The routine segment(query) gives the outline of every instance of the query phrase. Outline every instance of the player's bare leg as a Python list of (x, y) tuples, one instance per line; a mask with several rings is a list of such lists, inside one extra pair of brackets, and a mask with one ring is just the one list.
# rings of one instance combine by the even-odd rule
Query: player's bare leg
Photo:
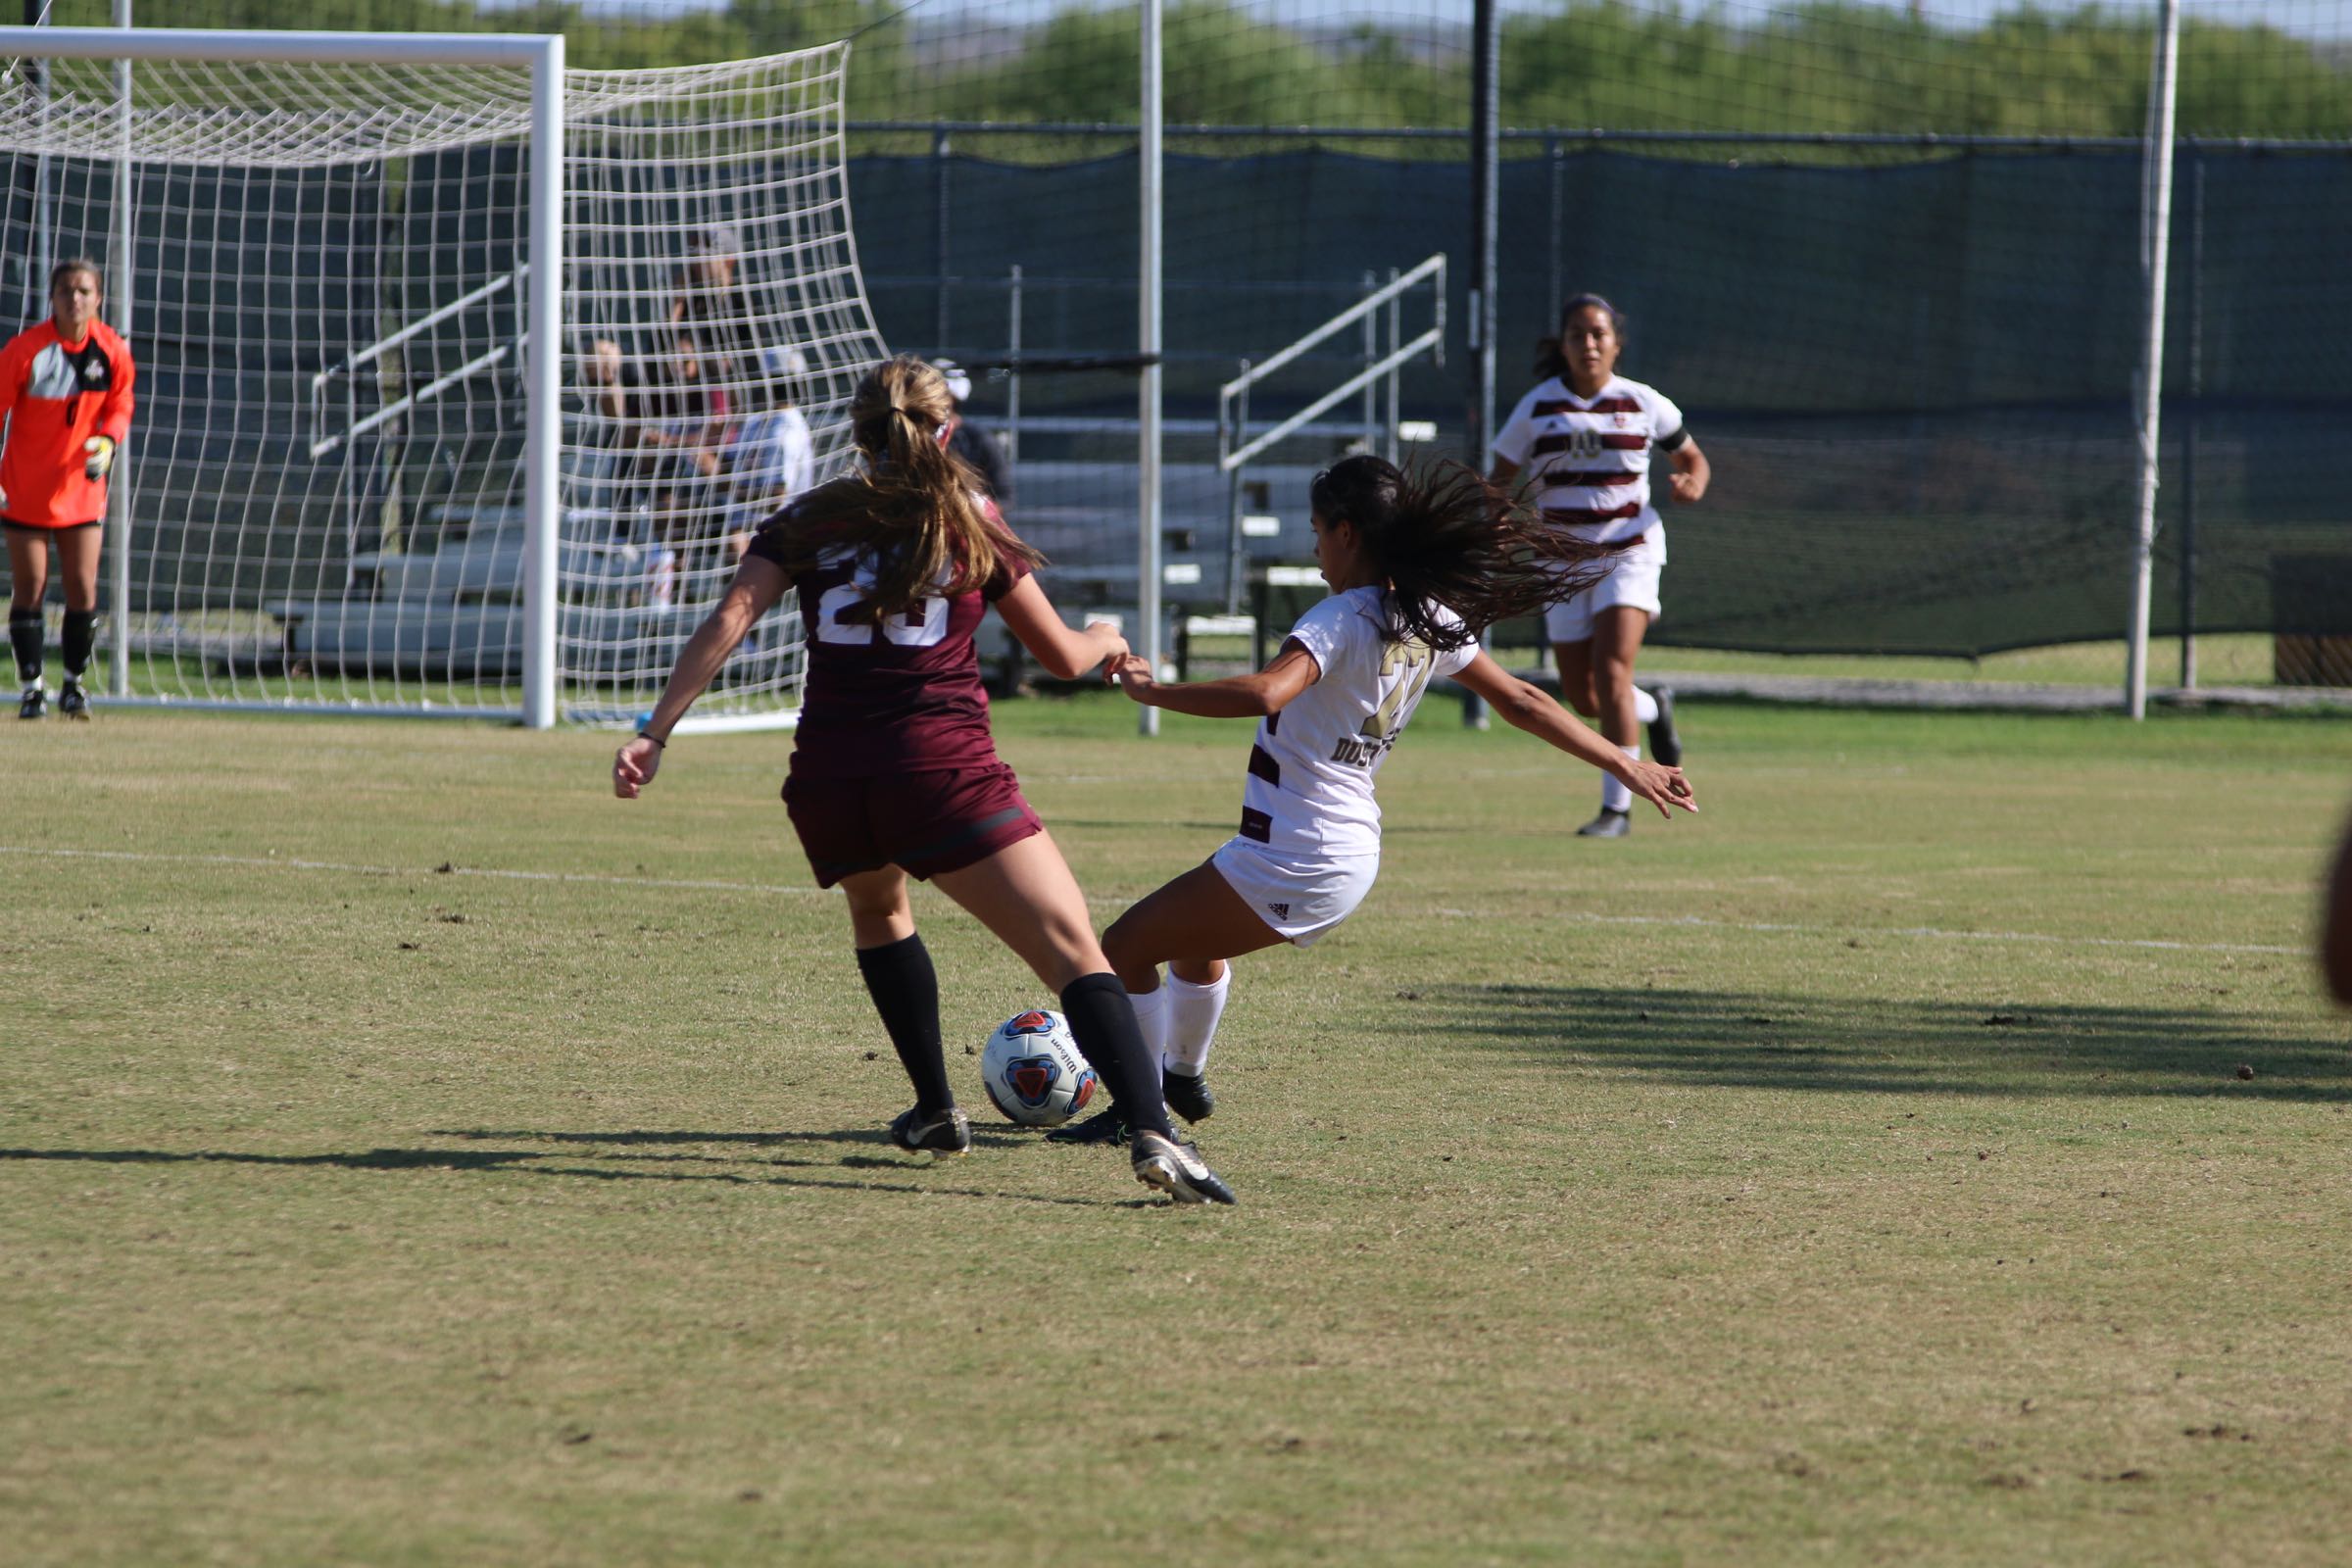
[[(1650, 618), (1648, 611), (1628, 606), (1614, 606), (1597, 612), (1593, 618), (1594, 635), (1587, 646), (1597, 711), (1596, 724), (1603, 736), (1635, 758), (1640, 756), (1639, 740), (1644, 707), (1652, 717), (1659, 711), (1653, 700), (1645, 705), (1634, 684), (1634, 666)], [(1624, 837), (1630, 832), (1632, 793), (1615, 777), (1603, 777), (1601, 813), (1578, 832), (1585, 837)]]
[(1555, 643), (1551, 645), (1555, 665), (1559, 675), (1562, 701), (1579, 714), (1589, 719), (1596, 718), (1600, 712), (1592, 675), (1592, 639), (1569, 643)]
[(50, 546), (46, 531), (11, 526), (5, 530), (12, 582), (10, 637), (24, 693), (19, 717), (28, 719), (43, 717), (48, 710), (43, 678), (45, 638), (41, 609), (47, 586)]
[[(1104, 948), (1129, 994), (1148, 1047), (1161, 1066), (1161, 1089), (1167, 1105), (1190, 1122), (1205, 1121), (1216, 1105), (1205, 1079), (1205, 1066), (1230, 987), (1230, 957), (1279, 945), (1285, 940), (1205, 861), (1132, 906), (1104, 934)], [(1158, 965), (1167, 963), (1167, 983), (1162, 985)], [(1085, 1129), (1073, 1130), (1072, 1141), (1082, 1141)]]
[(1192, 1152), (1177, 1145), (1160, 1093), (1158, 1065), (1146, 1047), (1134, 1009), (1094, 936), (1083, 895), (1052, 836), (1041, 831), (969, 867), (934, 876), (935, 884), (1004, 942), (1046, 984), (1056, 989), (1075, 1041), (1111, 1094), (1112, 1106), (1129, 1134), (1136, 1176), (1181, 1202), (1234, 1202), (1230, 1189)]

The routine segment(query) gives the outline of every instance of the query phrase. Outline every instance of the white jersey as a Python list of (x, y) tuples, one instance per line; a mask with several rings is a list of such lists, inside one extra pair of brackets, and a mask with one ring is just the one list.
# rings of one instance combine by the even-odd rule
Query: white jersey
[(1373, 797), (1374, 776), (1433, 677), (1457, 673), (1479, 655), (1477, 643), (1440, 654), (1417, 642), (1395, 642), (1388, 634), (1388, 593), (1367, 585), (1329, 597), (1306, 612), (1288, 634), (1317, 662), (1320, 677), (1283, 709), (1261, 721), (1250, 753), (1240, 835), (1279, 853), (1332, 858), (1378, 855), (1381, 816)]
[(1651, 386), (1614, 376), (1590, 400), (1580, 398), (1557, 376), (1532, 389), (1514, 409), (1493, 443), (1493, 454), (1518, 467), (1535, 481), (1534, 498), (1548, 521), (1571, 526), (1580, 537), (1602, 543), (1626, 543), (1663, 529), (1652, 502), (1648, 478), (1653, 444), (1671, 451), (1686, 439), (1681, 411)]

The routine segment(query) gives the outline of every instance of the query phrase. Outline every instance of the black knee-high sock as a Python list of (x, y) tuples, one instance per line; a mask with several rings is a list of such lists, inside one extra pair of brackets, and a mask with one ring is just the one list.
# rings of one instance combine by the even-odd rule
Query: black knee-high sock
[(77, 681), (87, 666), (94, 644), (95, 610), (68, 610), (64, 612), (62, 631), (62, 661), (67, 678)]
[(1104, 972), (1080, 976), (1061, 991), (1060, 1002), (1076, 1043), (1104, 1085), (1132, 1130), (1150, 1131), (1173, 1138), (1162, 1096), (1159, 1067), (1147, 1049), (1124, 986), (1113, 973)]
[(9, 621), (10, 638), (21, 683), (28, 686), (41, 678), (43, 669), (44, 633), (42, 612), (37, 608), (25, 609), (12, 606)]
[(936, 972), (919, 933), (878, 948), (858, 949), (856, 956), (868, 992), (915, 1091), (917, 1108), (929, 1115), (954, 1105), (941, 1041)]

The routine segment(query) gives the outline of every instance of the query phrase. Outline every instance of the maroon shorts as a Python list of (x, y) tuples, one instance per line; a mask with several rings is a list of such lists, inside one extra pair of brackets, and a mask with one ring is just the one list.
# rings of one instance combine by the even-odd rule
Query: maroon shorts
[(894, 864), (918, 880), (962, 869), (1043, 830), (1041, 821), (1020, 793), (1013, 770), (1000, 762), (983, 768), (911, 772), (858, 779), (788, 778), (782, 793), (788, 812), (820, 888), (832, 886), (846, 876)]

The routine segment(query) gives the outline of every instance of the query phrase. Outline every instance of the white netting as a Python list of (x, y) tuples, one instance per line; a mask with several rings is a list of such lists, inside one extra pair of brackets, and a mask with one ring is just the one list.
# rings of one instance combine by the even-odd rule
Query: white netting
[[(139, 412), (125, 456), (134, 515), (129, 594), (101, 631), (128, 639), (132, 694), (175, 699), (503, 710), (520, 708), (530, 90), (525, 71), (473, 66), (139, 63), (126, 127), (108, 63), (54, 60), (0, 75), (0, 161), (21, 193), (5, 220), (7, 279), (25, 321), (45, 316), (45, 267), (69, 255), (108, 256), (126, 129), (136, 231), (130, 339), (140, 364)], [(884, 352), (865, 302), (850, 228), (842, 141), (843, 44), (767, 59), (669, 70), (565, 74), (564, 393), (558, 659), (561, 704), (571, 716), (625, 717), (649, 706), (672, 658), (732, 571), (733, 544), (790, 489), (831, 469), (847, 440), (846, 401), (859, 371)], [(798, 617), (785, 610), (762, 625), (726, 669), (703, 711), (753, 717), (795, 709), (802, 665)]]

